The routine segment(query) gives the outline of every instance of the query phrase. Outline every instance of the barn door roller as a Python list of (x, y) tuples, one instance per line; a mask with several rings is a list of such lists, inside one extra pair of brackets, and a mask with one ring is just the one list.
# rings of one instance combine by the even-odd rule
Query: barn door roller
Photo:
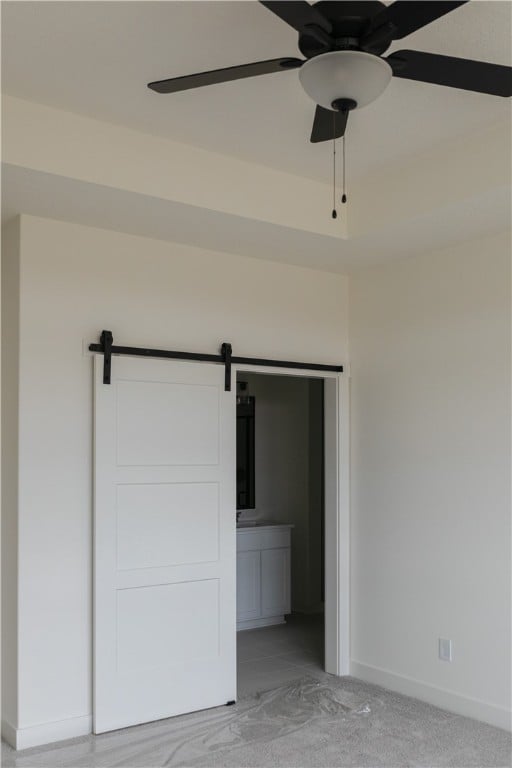
[(111, 373), (112, 355), (124, 355), (186, 360), (208, 362), (223, 364), (225, 368), (225, 391), (231, 391), (231, 364), (239, 364), (270, 367), (280, 367), (320, 371), (343, 372), (343, 366), (329, 365), (314, 363), (295, 362), (245, 357), (236, 357), (232, 355), (232, 345), (227, 342), (222, 342), (220, 354), (216, 355), (136, 347), (118, 346), (113, 344), (113, 333), (108, 330), (102, 330), (100, 337), (100, 342), (89, 344), (89, 351), (98, 352), (104, 355), (103, 383), (107, 385), (111, 384)]

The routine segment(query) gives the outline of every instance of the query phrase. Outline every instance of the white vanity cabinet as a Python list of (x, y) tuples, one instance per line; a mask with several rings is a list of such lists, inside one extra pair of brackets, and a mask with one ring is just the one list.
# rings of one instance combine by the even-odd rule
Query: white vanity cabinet
[(237, 529), (237, 630), (247, 629), (283, 623), (285, 615), (290, 612), (290, 591), (291, 569), (290, 549), (291, 543), (291, 525), (260, 525)]

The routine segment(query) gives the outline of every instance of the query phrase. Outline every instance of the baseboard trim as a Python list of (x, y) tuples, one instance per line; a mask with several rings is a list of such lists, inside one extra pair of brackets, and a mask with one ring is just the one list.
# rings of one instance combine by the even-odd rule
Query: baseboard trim
[(252, 629), (260, 628), (282, 624), (286, 624), (284, 616), (275, 616), (277, 617), (263, 618), (248, 620), (238, 621), (236, 626), (237, 632)]
[(415, 679), (383, 669), (351, 660), (350, 669), (351, 676), (421, 700), (454, 713), (476, 719), (508, 731), (512, 730), (511, 725), (512, 712), (483, 701), (463, 696), (452, 691), (433, 686)]
[(2, 719), (1, 724), (1, 731), (2, 739), (8, 743), (11, 747), (15, 748), (16, 738), (16, 729), (9, 723), (6, 720)]
[(92, 732), (92, 716), (83, 716), (50, 722), (24, 728), (16, 729), (6, 721), (2, 719), (2, 736), (7, 743), (16, 750), (21, 750), (71, 738), (88, 735)]

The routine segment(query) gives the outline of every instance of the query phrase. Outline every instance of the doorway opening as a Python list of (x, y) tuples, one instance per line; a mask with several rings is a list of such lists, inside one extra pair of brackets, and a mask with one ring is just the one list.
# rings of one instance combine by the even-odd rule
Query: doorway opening
[(305, 376), (267, 374), (239, 371), (237, 377), (237, 627), (238, 697), (243, 696), (325, 670), (325, 513), (324, 379)]

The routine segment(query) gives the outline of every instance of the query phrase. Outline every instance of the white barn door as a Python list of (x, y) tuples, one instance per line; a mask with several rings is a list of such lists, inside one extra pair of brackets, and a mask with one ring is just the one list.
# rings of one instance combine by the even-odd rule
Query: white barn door
[(223, 704), (236, 698), (236, 665), (235, 392), (224, 392), (224, 369), (221, 365), (126, 357), (113, 357), (111, 385), (103, 385), (103, 358), (99, 354), (95, 359), (94, 625), (94, 733), (102, 732)]

